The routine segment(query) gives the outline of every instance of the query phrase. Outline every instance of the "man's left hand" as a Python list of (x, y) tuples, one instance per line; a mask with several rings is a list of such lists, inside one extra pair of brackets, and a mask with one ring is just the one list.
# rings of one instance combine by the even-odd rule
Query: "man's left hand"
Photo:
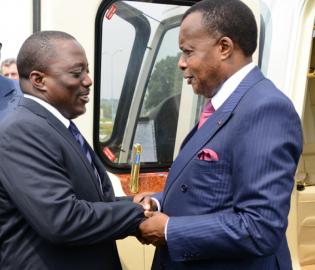
[(166, 214), (159, 212), (153, 212), (151, 217), (147, 219), (140, 224), (139, 229), (141, 237), (141, 242), (147, 244), (152, 244), (156, 246), (166, 245), (165, 234), (165, 227), (169, 218)]

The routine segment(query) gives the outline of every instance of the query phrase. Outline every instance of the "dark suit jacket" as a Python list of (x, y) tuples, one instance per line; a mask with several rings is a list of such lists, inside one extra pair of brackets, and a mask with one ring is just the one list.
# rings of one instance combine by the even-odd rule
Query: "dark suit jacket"
[[(292, 104), (287, 97), (265, 78), (258, 68), (254, 68), (243, 80), (237, 88), (221, 107), (215, 112), (198, 131), (195, 127), (184, 141), (183, 146), (170, 171), (164, 192), (157, 195), (163, 211), (170, 216), (167, 233), (167, 247), (157, 249), (152, 269), (211, 270), (288, 270), (292, 268), (289, 251), (285, 235), (290, 204), (290, 197), (294, 182), (294, 175), (302, 148), (302, 134), (300, 120)], [(206, 147), (218, 153), (219, 161), (198, 160), (198, 153)]]
[(93, 152), (93, 159), (102, 180), (104, 193), (102, 194), (99, 185), (91, 166), (82, 152), (79, 145), (65, 126), (54, 116), (43, 107), (33, 100), (22, 98), (16, 110), (10, 114), (0, 127), (0, 231), (0, 269), (21, 270), (63, 270), (92, 270), (96, 269), (109, 270), (121, 269), (119, 258), (114, 240), (134, 233), (143, 215), (142, 207), (129, 201), (116, 201), (110, 181), (103, 166), (97, 157)]
[(0, 75), (0, 122), (4, 117), (8, 111), (12, 110), (17, 104), (19, 99), (22, 94), (20, 88), (18, 84), (18, 81), (14, 80), (8, 79)]

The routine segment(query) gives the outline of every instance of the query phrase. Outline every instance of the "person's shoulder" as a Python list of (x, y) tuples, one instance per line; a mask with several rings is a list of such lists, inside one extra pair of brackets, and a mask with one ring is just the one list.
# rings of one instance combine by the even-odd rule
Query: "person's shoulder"
[(291, 104), (292, 102), (286, 94), (276, 86), (274, 82), (267, 78), (265, 78), (262, 82), (260, 86), (258, 92), (259, 90), (261, 91), (261, 95), (265, 97), (267, 99), (279, 99), (286, 103), (290, 103)]
[(243, 98), (240, 102), (242, 108), (247, 110), (251, 110), (255, 111), (261, 108), (267, 108), (271, 109), (273, 107), (281, 107), (285, 111), (289, 110), (294, 112), (295, 110), (292, 100), (286, 95), (284, 91), (280, 90), (274, 82), (262, 75), (261, 79), (251, 86), (246, 93)]
[(1, 75), (0, 76), (0, 87), (1, 89), (10, 87), (14, 86), (13, 80), (11, 80)]
[(11, 91), (15, 90), (16, 94), (21, 95), (22, 93), (19, 84), (20, 83), (16, 80), (9, 79), (1, 75), (0, 76), (0, 89), (2, 93), (7, 94), (7, 92), (9, 93)]
[[(22, 136), (30, 131), (38, 134), (47, 133), (48, 125), (46, 120), (34, 113), (25, 106), (16, 106), (10, 110), (0, 121), (0, 137), (5, 134), (11, 136), (18, 133), (17, 137), (18, 136)], [(19, 102), (22, 103), (24, 102)]]

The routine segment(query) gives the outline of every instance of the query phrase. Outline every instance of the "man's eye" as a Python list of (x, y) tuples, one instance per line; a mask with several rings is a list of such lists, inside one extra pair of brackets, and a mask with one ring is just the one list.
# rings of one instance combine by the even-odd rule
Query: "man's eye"
[(183, 52), (182, 50), (182, 55), (185, 57), (189, 57), (191, 55), (192, 51), (188, 50), (184, 50)]
[(83, 72), (71, 72), (72, 76), (76, 78), (80, 78), (80, 77), (82, 73)]

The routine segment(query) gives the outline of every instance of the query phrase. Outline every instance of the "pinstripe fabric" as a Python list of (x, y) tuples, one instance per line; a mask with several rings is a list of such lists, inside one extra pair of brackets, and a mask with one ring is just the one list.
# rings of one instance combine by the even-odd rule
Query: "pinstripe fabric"
[[(157, 248), (152, 269), (231, 270), (288, 270), (292, 268), (285, 233), (287, 226), (287, 218), (290, 206), (290, 197), (294, 182), (294, 175), (302, 147), (302, 134), (300, 120), (291, 102), (256, 68), (250, 72), (226, 101), (206, 122), (201, 129), (194, 128), (184, 141), (182, 148), (171, 169), (160, 201), (163, 211), (170, 216), (167, 231), (167, 248)], [(211, 149), (218, 154), (219, 161), (198, 160), (197, 155), (204, 148)]]
[(9, 79), (0, 75), (0, 121), (6, 116), (8, 112), (13, 110), (17, 105), (19, 100), (22, 95), (22, 93), (19, 86), (18, 81)]

